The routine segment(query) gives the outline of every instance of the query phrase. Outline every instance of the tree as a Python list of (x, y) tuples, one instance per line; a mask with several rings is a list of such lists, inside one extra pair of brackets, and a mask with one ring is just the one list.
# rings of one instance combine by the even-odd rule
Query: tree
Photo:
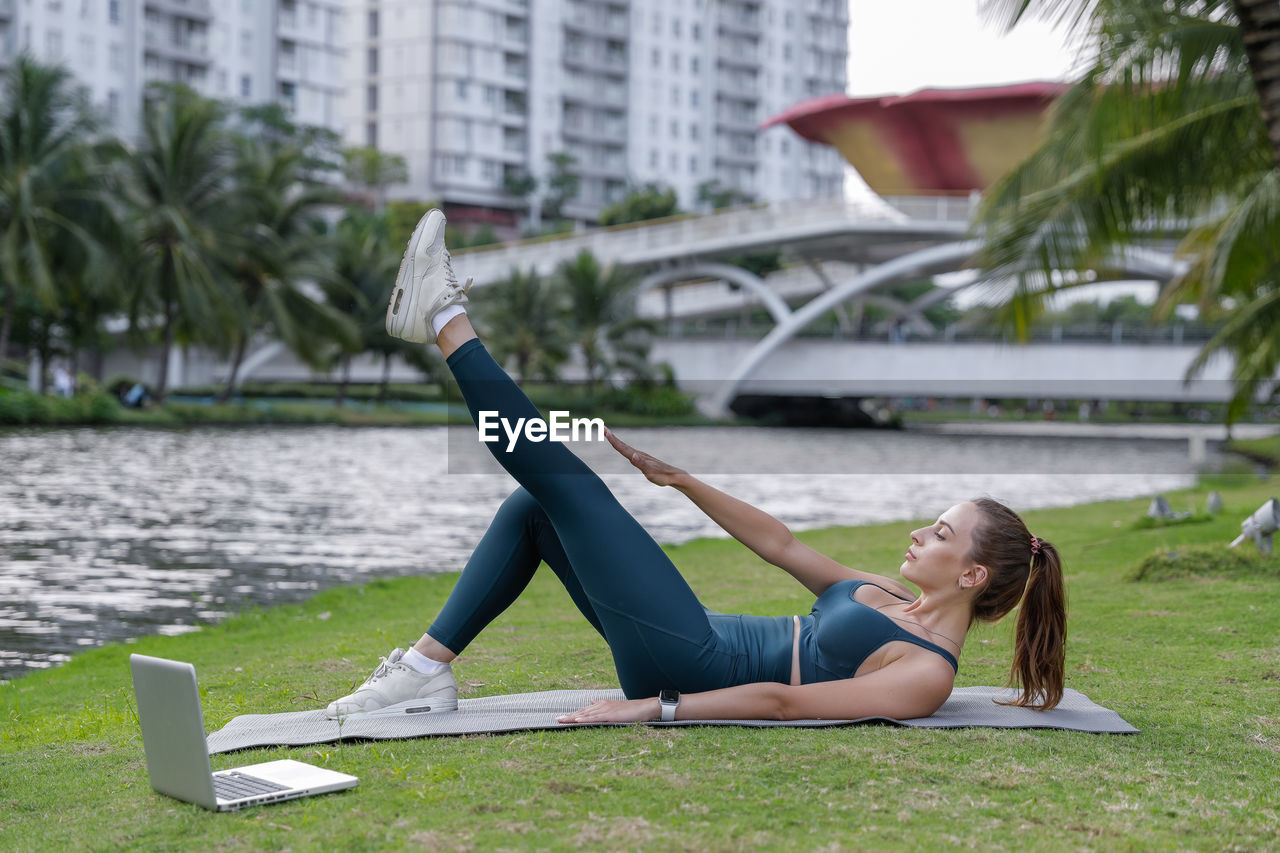
[(1234, 6), (1227, 0), (1149, 2), (1145, 0), (1000, 0), (989, 7), (1009, 25), (1035, 13), (1063, 20), (1093, 44), (1097, 54), (1080, 79), (1053, 105), (1044, 144), (990, 190), (978, 219), (985, 228), (983, 256), (987, 270), (1015, 282), (1003, 316), (1021, 335), (1060, 285), (1053, 272), (1105, 268), (1113, 256), (1136, 244), (1180, 237), (1180, 251), (1192, 259), (1190, 270), (1166, 287), (1157, 306), (1163, 317), (1179, 302), (1197, 300), (1205, 314), (1224, 310), (1229, 318), (1196, 357), (1189, 375), (1195, 375), (1215, 352), (1224, 351), (1235, 357), (1234, 394), (1226, 419), (1235, 420), (1262, 389), (1271, 389), (1280, 357), (1280, 179)]
[(358, 331), (357, 340), (338, 342), (341, 377), (336, 402), (340, 406), (345, 396), (351, 359), (362, 352), (372, 352), (383, 356), (383, 371), (378, 398), (381, 402), (387, 398), (391, 362), (397, 354), (433, 378), (441, 368), (437, 360), (423, 347), (390, 336), (385, 329), (387, 302), (399, 266), (399, 256), (391, 239), (388, 218), (350, 207), (337, 226), (334, 236), (333, 274), (320, 279), (328, 304), (348, 316)]
[(565, 320), (567, 306), (563, 290), (530, 269), (527, 273), (513, 268), (507, 278), (486, 288), (483, 299), (476, 303), (476, 318), (485, 330), (485, 338), (496, 359), (503, 364), (514, 358), (518, 376), (522, 381), (538, 376), (547, 381), (557, 381), (558, 368), (568, 359), (568, 342)]
[(94, 146), (95, 127), (82, 92), (73, 87), (71, 76), (64, 68), (45, 66), (24, 55), (16, 61), (6, 76), (0, 124), (0, 286), (3, 290), (3, 315), (0, 319), (0, 362), (7, 356), (20, 289), (30, 291), (36, 305), (52, 313), (67, 301), (62, 282), (54, 273), (54, 264), (61, 259), (64, 272), (69, 252), (78, 254), (82, 263), (103, 258), (101, 236), (113, 222), (103, 189), (107, 146)]
[(321, 209), (341, 200), (337, 188), (308, 178), (305, 149), (295, 144), (296, 134), (283, 134), (275, 138), (258, 134), (240, 136), (234, 140), (233, 199), (236, 220), (243, 223), (232, 245), (236, 250), (228, 265), (235, 291), (238, 323), (229, 330), (233, 361), (220, 400), (226, 400), (233, 391), (248, 342), (257, 331), (269, 330), (303, 361), (317, 368), (327, 358), (328, 342), (357, 343), (359, 338), (353, 324), (339, 311), (322, 300), (313, 299), (302, 285), (330, 275), (329, 242), (325, 237)]
[(344, 162), (344, 173), (349, 183), (365, 191), (372, 197), (374, 211), (381, 213), (387, 204), (386, 191), (389, 186), (406, 182), (410, 176), (405, 158), (399, 155), (385, 153), (374, 147), (350, 147), (342, 150)]
[(605, 208), (601, 213), (599, 223), (602, 227), (669, 217), (680, 213), (677, 196), (675, 190), (655, 183), (649, 183), (639, 189), (634, 190), (618, 203)]
[(231, 159), (222, 106), (184, 87), (156, 87), (151, 90), (146, 104), (141, 145), (128, 161), (128, 176), (121, 187), (131, 216), (131, 226), (138, 256), (130, 303), (130, 317), (135, 328), (158, 313), (162, 348), (155, 399), (162, 404), (167, 393), (169, 356), (180, 332), (186, 337), (225, 347), (230, 331), (240, 327), (226, 272), (235, 251), (228, 239), (234, 208), (229, 191)]
[(635, 316), (633, 291), (637, 276), (632, 270), (616, 265), (604, 269), (591, 251), (583, 250), (575, 258), (562, 262), (556, 273), (557, 280), (565, 289), (569, 304), (570, 334), (582, 353), (587, 371), (589, 393), (594, 395), (598, 380), (607, 380), (612, 369), (618, 367), (638, 376), (647, 374), (648, 339), (656, 330), (656, 323)]
[(725, 187), (719, 183), (718, 178), (699, 183), (697, 197), (699, 204), (704, 205), (714, 211), (729, 207), (750, 204), (755, 201), (755, 196), (733, 187)]
[(546, 180), (547, 191), (542, 200), (542, 217), (552, 221), (558, 221), (564, 219), (564, 208), (569, 202), (577, 197), (581, 183), (580, 177), (574, 170), (577, 160), (573, 155), (563, 152), (558, 152), (547, 155), (548, 163), (550, 170)]

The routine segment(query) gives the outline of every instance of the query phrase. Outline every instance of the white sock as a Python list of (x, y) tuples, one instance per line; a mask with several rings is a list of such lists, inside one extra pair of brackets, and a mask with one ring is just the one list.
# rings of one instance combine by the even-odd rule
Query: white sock
[(407, 664), (420, 673), (428, 675), (432, 675), (441, 670), (449, 666), (449, 664), (433, 660), (419, 653), (416, 649), (410, 648), (401, 659), (402, 662)]
[(431, 321), (434, 333), (438, 336), (445, 324), (455, 317), (467, 313), (462, 305), (456, 304), (444, 307), (432, 317)]

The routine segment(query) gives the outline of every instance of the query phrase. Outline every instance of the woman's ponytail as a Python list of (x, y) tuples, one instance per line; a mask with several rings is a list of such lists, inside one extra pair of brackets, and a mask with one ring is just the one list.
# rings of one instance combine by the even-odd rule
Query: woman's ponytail
[(987, 584), (975, 600), (973, 618), (990, 622), (996, 621), (1018, 606), (1010, 684), (1019, 683), (1023, 693), (1009, 704), (1041, 710), (1056, 707), (1063, 694), (1065, 671), (1066, 606), (1065, 586), (1060, 556), (1052, 544), (1032, 536), (1019, 516), (999, 502), (986, 498), (973, 500), (985, 517), (985, 523), (977, 526), (972, 533), (971, 560), (987, 567), (990, 573)]
[(1016, 622), (1010, 684), (1020, 683), (1023, 694), (1010, 704), (1041, 710), (1056, 707), (1063, 694), (1065, 659), (1066, 609), (1064, 579), (1059, 554), (1050, 543), (1039, 540), (1038, 552), (1032, 558), (1030, 572)]

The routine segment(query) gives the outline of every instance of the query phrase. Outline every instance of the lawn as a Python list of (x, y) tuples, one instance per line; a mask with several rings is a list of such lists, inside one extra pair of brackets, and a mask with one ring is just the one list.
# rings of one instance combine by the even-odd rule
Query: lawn
[[(1225, 559), (1206, 575), (1185, 571), (1131, 580), (1142, 560), (1190, 545), (1212, 546), (1234, 538), (1240, 521), (1280, 486), (1221, 478), (1170, 498), (1175, 507), (1202, 506), (1210, 487), (1222, 492), (1227, 510), (1212, 520), (1164, 526), (1138, 525), (1148, 499), (1031, 512), (1031, 530), (1056, 544), (1066, 559), (1070, 601), (1067, 683), (1143, 730), (1134, 736), (980, 729), (939, 731), (873, 726), (828, 730), (633, 727), (254, 750), (213, 757), (214, 769), (290, 756), (360, 776), (357, 789), (223, 816), (155, 794), (148, 783), (127, 666), (130, 651), (192, 661), (199, 671), (207, 726), (216, 729), (237, 714), (317, 708), (364, 678), (382, 653), (417, 639), (455, 580), (452, 576), (401, 579), (326, 591), (302, 605), (252, 612), (196, 633), (86, 651), (65, 665), (0, 686), (0, 846), (7, 850), (98, 849), (196, 850), (740, 849), (1125, 849), (1265, 850), (1280, 844), (1280, 560), (1235, 571)], [(463, 696), (615, 685), (607, 652), (545, 570), (512, 609), (477, 640), (456, 668)], [(807, 610), (811, 600), (793, 581), (730, 541), (702, 540), (667, 549), (707, 605), (721, 610), (781, 614)], [(903, 523), (801, 534), (810, 544), (859, 569), (893, 572), (913, 525)], [(971, 631), (961, 659), (959, 686), (1005, 683), (1011, 621)]]

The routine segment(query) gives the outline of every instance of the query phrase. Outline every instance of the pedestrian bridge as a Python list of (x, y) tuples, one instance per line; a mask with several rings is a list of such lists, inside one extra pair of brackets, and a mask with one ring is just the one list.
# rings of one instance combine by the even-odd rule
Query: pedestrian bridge
[(1188, 367), (1199, 350), (1198, 345), (1081, 343), (919, 342), (897, 343), (793, 338), (780, 345), (748, 375), (742, 377), (739, 370), (759, 341), (732, 339), (662, 339), (655, 342), (651, 360), (672, 365), (678, 386), (697, 395), (704, 410), (743, 394), (757, 395), (878, 398), (893, 397), (990, 398), (1221, 402), (1231, 398), (1230, 359), (1225, 356), (1212, 359), (1196, 381), (1183, 382)]

